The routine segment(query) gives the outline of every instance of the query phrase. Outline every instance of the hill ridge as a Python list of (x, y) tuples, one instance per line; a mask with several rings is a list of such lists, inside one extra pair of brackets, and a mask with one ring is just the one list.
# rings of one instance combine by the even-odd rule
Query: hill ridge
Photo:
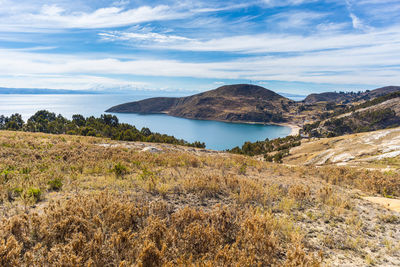
[(238, 122), (256, 122), (260, 123), (277, 122), (285, 121), (281, 115), (287, 105), (293, 101), (261, 86), (245, 84), (235, 84), (222, 86), (212, 90), (185, 97), (162, 97), (150, 98), (139, 101), (131, 102), (115, 106), (105, 111), (107, 112), (122, 113), (165, 113), (173, 116), (186, 118)]

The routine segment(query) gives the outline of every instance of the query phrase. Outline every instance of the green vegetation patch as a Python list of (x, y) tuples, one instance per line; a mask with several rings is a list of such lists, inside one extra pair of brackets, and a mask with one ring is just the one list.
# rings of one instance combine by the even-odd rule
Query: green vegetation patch
[(30, 132), (39, 132), (55, 134), (63, 134), (89, 136), (104, 137), (110, 138), (114, 140), (151, 142), (160, 143), (165, 143), (195, 147), (204, 148), (205, 144), (197, 141), (192, 143), (164, 134), (156, 133), (145, 127), (139, 130), (134, 126), (124, 123), (119, 123), (118, 117), (104, 113), (100, 118), (90, 117), (86, 118), (79, 114), (73, 115), (71, 121), (62, 116), (45, 110), (40, 110), (30, 117), (25, 124), (20, 114), (14, 114), (9, 117), (0, 115), (0, 130), (14, 130)]

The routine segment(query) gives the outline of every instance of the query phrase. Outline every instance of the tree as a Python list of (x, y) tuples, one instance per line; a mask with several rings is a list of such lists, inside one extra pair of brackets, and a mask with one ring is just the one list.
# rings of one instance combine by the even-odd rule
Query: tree
[(12, 114), (9, 118), (5, 118), (5, 129), (16, 130), (21, 130), (24, 124), (24, 122), (21, 115), (17, 113), (16, 114)]
[(72, 122), (79, 127), (81, 127), (85, 125), (86, 124), (86, 120), (83, 115), (78, 114), (76, 114), (72, 116)]
[(113, 126), (115, 126), (113, 127), (118, 126), (119, 122), (118, 118), (115, 116), (108, 114), (102, 114), (100, 119), (107, 125)]
[(0, 129), (4, 129), (6, 121), (5, 123), (5, 121), (6, 117), (3, 115), (1, 115), (0, 118)]
[(143, 127), (140, 132), (140, 133), (146, 137), (150, 136), (152, 133), (150, 129), (146, 127)]
[(52, 113), (46, 110), (40, 110), (28, 119), (28, 124), (27, 126), (29, 131), (38, 132), (50, 133), (51, 132), (49, 128), (49, 123), (55, 121), (56, 117), (55, 113)]

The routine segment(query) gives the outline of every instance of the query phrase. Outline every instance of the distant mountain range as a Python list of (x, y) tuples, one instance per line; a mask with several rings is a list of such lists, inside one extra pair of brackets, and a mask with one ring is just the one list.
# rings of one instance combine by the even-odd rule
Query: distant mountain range
[(331, 102), (335, 103), (348, 102), (352, 102), (364, 100), (369, 100), (373, 98), (395, 92), (400, 91), (400, 86), (388, 86), (372, 90), (373, 91), (368, 90), (364, 92), (359, 92), (355, 93), (351, 92), (350, 93), (346, 92), (328, 92), (316, 94), (310, 94), (302, 101), (307, 104), (313, 104), (319, 102)]
[(102, 94), (103, 92), (94, 91), (86, 90), (74, 90), (54, 89), (43, 89), (23, 88), (4, 88), (0, 87), (0, 94)]
[(76, 90), (54, 89), (49, 89), (27, 88), (8, 88), (0, 87), (0, 94), (61, 94), (88, 94), (92, 95), (107, 94), (133, 95), (148, 96), (153, 96), (156, 94), (163, 96), (175, 96), (190, 95), (196, 93), (195, 91), (187, 91), (179, 90), (175, 91), (159, 90), (148, 90), (142, 89), (130, 90), (112, 89), (104, 90), (106, 89), (98, 90)]

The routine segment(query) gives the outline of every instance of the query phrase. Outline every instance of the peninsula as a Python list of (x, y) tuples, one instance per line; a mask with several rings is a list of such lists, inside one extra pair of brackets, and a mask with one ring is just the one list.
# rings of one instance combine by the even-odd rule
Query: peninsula
[(273, 122), (277, 123), (286, 121), (282, 114), (289, 111), (289, 106), (295, 103), (295, 102), (272, 91), (259, 86), (246, 84), (238, 84), (224, 86), (202, 93), (186, 97), (161, 97), (151, 98), (139, 101), (122, 104), (110, 108), (105, 112), (120, 113), (143, 113), (147, 114), (156, 113), (164, 113), (173, 116), (194, 119), (213, 120), (235, 122), (245, 122), (266, 123)]

